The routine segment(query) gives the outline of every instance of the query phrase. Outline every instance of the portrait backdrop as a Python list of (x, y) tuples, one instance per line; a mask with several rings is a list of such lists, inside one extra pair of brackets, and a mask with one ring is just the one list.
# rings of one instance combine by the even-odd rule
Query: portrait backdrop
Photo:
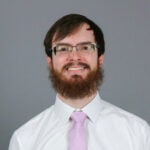
[(46, 56), (44, 51), (43, 42), (45, 35), (51, 25), (59, 18), (69, 13), (79, 13), (88, 17), (98, 24), (102, 29), (104, 33), (106, 44), (106, 50), (104, 64), (105, 75), (104, 82), (100, 90), (100, 94), (103, 99), (143, 118), (150, 123), (150, 68), (149, 64), (150, 58), (150, 0), (82, 0), (84, 1), (74, 0), (1, 0), (0, 3), (0, 150), (7, 150), (10, 138), (14, 130), (39, 113), (53, 104), (55, 100), (55, 93), (48, 78), (49, 73), (48, 72), (46, 60)]

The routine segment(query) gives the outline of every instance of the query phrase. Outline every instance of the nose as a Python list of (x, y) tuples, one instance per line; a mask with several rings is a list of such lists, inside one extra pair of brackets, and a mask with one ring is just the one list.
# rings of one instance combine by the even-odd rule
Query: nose
[(69, 60), (73, 61), (77, 61), (81, 59), (81, 57), (78, 51), (75, 46), (74, 46), (72, 50), (69, 54), (68, 59), (69, 57)]

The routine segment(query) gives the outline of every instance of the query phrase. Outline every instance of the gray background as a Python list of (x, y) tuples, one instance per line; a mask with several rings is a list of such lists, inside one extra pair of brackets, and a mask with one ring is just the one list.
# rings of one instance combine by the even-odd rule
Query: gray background
[(90, 1), (66, 0), (0, 0), (0, 150), (6, 150), (8, 146), (9, 140), (14, 130), (34, 116), (42, 111), (54, 103), (55, 93), (51, 87), (50, 82), (48, 79), (48, 74), (46, 61), (43, 44), (44, 37), (51, 24), (63, 15), (70, 13), (80, 13), (89, 17), (101, 26), (105, 35), (106, 45), (106, 51), (104, 64), (105, 72), (105, 80), (101, 90), (101, 94), (102, 98), (137, 115), (150, 122), (150, 99), (149, 95), (150, 91), (150, 69), (149, 65), (150, 49), (150, 0), (94, 0)]

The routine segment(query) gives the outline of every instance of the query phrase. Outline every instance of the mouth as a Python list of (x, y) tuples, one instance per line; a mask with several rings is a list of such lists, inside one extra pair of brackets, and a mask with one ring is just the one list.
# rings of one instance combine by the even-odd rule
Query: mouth
[(66, 71), (67, 74), (72, 77), (75, 76), (82, 76), (86, 74), (84, 73), (88, 72), (86, 71), (90, 69), (89, 65), (84, 63), (75, 63), (77, 64), (73, 63), (68, 63), (70, 64), (66, 64), (63, 68), (65, 72)]
[(66, 70), (75, 71), (81, 70), (88, 69), (90, 68), (89, 65), (88, 65), (84, 63), (72, 64), (74, 63), (70, 63), (64, 66), (65, 71)]
[(85, 68), (83, 67), (70, 67), (66, 70), (74, 71), (83, 70)]

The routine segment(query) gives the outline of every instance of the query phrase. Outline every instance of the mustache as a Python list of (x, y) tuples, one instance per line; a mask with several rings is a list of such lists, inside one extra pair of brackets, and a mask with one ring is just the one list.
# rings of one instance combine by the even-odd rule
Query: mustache
[(63, 70), (66, 70), (71, 67), (77, 65), (87, 69), (90, 69), (90, 66), (89, 65), (85, 63), (80, 62), (78, 63), (69, 63), (63, 66)]

